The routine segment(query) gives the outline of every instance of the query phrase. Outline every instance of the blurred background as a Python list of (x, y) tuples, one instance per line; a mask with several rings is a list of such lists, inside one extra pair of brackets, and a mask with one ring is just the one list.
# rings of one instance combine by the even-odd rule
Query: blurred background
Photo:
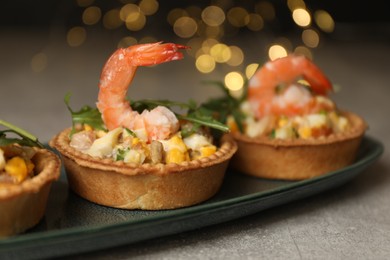
[[(385, 1), (329, 1), (299, 0), (187, 1), (127, 0), (105, 1), (95, 0), (51, 1), (47, 0), (33, 1), (2, 1), (0, 12), (0, 85), (1, 89), (0, 108), (0, 118), (7, 119), (38, 133), (44, 126), (43, 139), (48, 140), (50, 134), (70, 125), (70, 118), (62, 99), (68, 91), (72, 94), (71, 103), (76, 110), (83, 105), (95, 105), (97, 94), (97, 86), (102, 66), (111, 53), (117, 48), (135, 44), (160, 41), (177, 43), (190, 46), (183, 60), (138, 70), (137, 74), (129, 91), (130, 98), (160, 98), (184, 101), (191, 99), (202, 101), (219, 93), (215, 88), (201, 84), (203, 80), (221, 80), (232, 92), (239, 93), (245, 81), (252, 75), (259, 64), (293, 52), (304, 54), (316, 62), (339, 88), (352, 82), (342, 82), (338, 76), (347, 73), (353, 76), (356, 72), (348, 72), (347, 62), (337, 61), (329, 55), (337, 50), (342, 52), (357, 48), (361, 50), (355, 54), (357, 62), (364, 62), (364, 53), (370, 48), (377, 48), (378, 63), (385, 65), (390, 53), (384, 49), (390, 42), (390, 20), (385, 7)], [(344, 70), (334, 69), (337, 62)], [(26, 118), (38, 124), (26, 123)], [(24, 107), (24, 112), (15, 108)]]

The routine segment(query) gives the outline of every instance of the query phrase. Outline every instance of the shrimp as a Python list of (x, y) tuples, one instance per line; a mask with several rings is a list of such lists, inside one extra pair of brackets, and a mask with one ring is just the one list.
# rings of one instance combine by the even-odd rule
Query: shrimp
[(184, 55), (178, 50), (189, 48), (185, 46), (171, 43), (166, 43), (156, 42), (158, 43), (141, 44), (119, 49), (113, 53), (104, 66), (100, 77), (97, 107), (108, 130), (112, 130), (118, 127), (125, 127), (134, 130), (145, 130), (149, 141), (168, 138), (170, 135), (178, 130), (179, 124), (178, 120), (172, 111), (165, 107), (159, 106), (150, 111), (146, 110), (141, 113), (133, 111), (129, 103), (126, 98), (128, 88), (136, 72), (138, 66), (147, 66), (175, 60), (182, 59)]
[[(300, 115), (317, 112), (323, 110), (331, 110), (334, 106), (333, 102), (323, 97), (332, 90), (332, 86), (330, 82), (317, 66), (304, 56), (299, 56), (291, 54), (291, 55), (268, 62), (255, 73), (248, 83), (248, 99), (249, 103), (253, 109), (255, 117), (260, 118), (269, 115), (282, 115), (289, 116)], [(297, 82), (302, 77), (309, 85), (308, 87)]]

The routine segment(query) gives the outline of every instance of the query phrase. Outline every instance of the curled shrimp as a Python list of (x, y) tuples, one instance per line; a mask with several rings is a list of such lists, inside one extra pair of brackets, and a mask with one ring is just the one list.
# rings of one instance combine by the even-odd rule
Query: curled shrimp
[(133, 111), (129, 103), (126, 98), (128, 88), (134, 76), (138, 66), (147, 66), (175, 60), (182, 59), (184, 55), (178, 50), (187, 48), (186, 46), (170, 43), (166, 43), (156, 42), (158, 43), (141, 44), (119, 49), (113, 53), (104, 66), (100, 77), (97, 107), (101, 113), (103, 121), (108, 129), (111, 130), (121, 126), (134, 130), (143, 129), (146, 131), (146, 135), (149, 141), (160, 139), (165, 139), (178, 130), (179, 126), (178, 120), (172, 111), (165, 107), (159, 106), (150, 111), (145, 110), (140, 115), (137, 111)]
[[(324, 110), (331, 110), (335, 105), (328, 99), (323, 98), (328, 92), (332, 90), (332, 86), (330, 82), (317, 66), (304, 56), (299, 56), (291, 55), (268, 62), (256, 72), (250, 80), (248, 86), (248, 100), (257, 118), (269, 115), (282, 115), (289, 116), (312, 113)], [(309, 86), (298, 83), (298, 80), (303, 78), (309, 85)]]

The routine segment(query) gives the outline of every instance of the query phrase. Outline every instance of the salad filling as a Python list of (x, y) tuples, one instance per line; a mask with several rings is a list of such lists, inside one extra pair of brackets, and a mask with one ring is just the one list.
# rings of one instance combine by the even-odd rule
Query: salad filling
[[(158, 163), (179, 163), (193, 160), (209, 156), (215, 153), (217, 149), (212, 135), (203, 127), (196, 132), (184, 137), (181, 131), (175, 133), (167, 139), (154, 140), (150, 141), (147, 138), (142, 129), (132, 130), (122, 127), (118, 127), (110, 131), (101, 130), (95, 129), (86, 124), (77, 128), (76, 132), (71, 137), (70, 146), (84, 153), (94, 157), (103, 158), (109, 158), (115, 161), (122, 161), (139, 165), (145, 163), (157, 164)], [(189, 122), (180, 125), (184, 129)]]
[(37, 147), (42, 148), (43, 146), (36, 137), (24, 130), (10, 123), (0, 119), (0, 125), (7, 128), (0, 131), (0, 186), (8, 184), (18, 184), (30, 178), (34, 177), (34, 170), (35, 166), (32, 160), (37, 151), (32, 147)]

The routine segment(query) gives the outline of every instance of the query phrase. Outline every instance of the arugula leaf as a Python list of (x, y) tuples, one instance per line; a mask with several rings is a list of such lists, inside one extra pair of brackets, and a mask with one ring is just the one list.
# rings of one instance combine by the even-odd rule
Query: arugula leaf
[(241, 96), (237, 98), (233, 97), (230, 93), (228, 89), (222, 82), (218, 81), (203, 81), (203, 83), (218, 87), (222, 91), (224, 95), (222, 97), (209, 99), (209, 100), (201, 105), (202, 107), (210, 110), (215, 111), (214, 118), (219, 121), (225, 124), (227, 123), (227, 118), (231, 115), (234, 119), (240, 131), (242, 132), (244, 131), (243, 126), (243, 122), (245, 118), (245, 114), (241, 111), (240, 106), (242, 102), (246, 100), (247, 96), (248, 88), (248, 81), (245, 82), (244, 86), (244, 90)]
[[(2, 125), (8, 128), (7, 130), (0, 131), (0, 146), (4, 146), (15, 143), (19, 144), (23, 146), (39, 147), (41, 148), (45, 147), (39, 141), (37, 137), (30, 133), (6, 121), (2, 120), (0, 120), (0, 125)], [(11, 138), (7, 137), (7, 133), (10, 133), (15, 134), (21, 138), (22, 139), (16, 138)]]
[(72, 123), (73, 127), (71, 132), (71, 136), (75, 131), (75, 127), (78, 123), (82, 125), (87, 124), (96, 129), (101, 130), (106, 130), (104, 123), (102, 119), (100, 111), (96, 108), (92, 108), (88, 106), (87, 105), (82, 107), (79, 111), (73, 111), (70, 106), (69, 103), (71, 95), (70, 93), (67, 93), (64, 99), (64, 101), (67, 107), (71, 114), (72, 118)]

